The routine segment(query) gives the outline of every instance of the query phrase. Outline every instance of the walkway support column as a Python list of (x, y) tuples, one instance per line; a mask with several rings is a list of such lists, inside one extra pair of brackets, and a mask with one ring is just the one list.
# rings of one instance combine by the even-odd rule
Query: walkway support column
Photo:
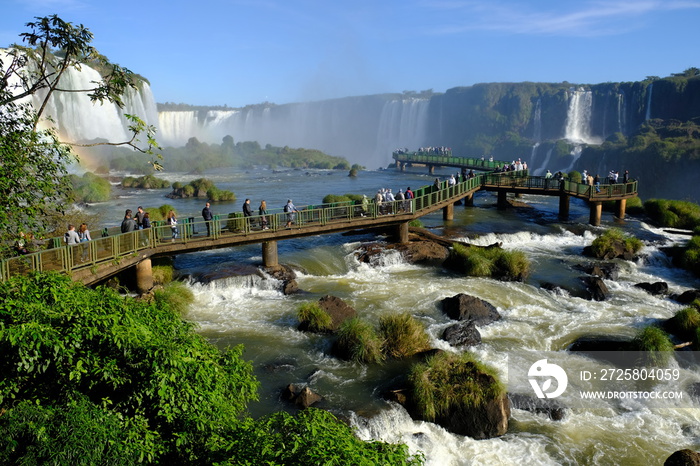
[(435, 167), (436, 166), (428, 164), (429, 174), (432, 175), (434, 174)]
[(396, 241), (401, 244), (409, 243), (409, 222), (405, 222), (396, 226)]
[(277, 241), (267, 241), (262, 243), (262, 248), (263, 266), (270, 267), (279, 265), (278, 256)]
[(616, 201), (616, 215), (619, 219), (623, 219), (625, 218), (626, 208), (626, 199), (623, 199)]
[(567, 194), (561, 194), (559, 198), (559, 218), (565, 219), (569, 217), (570, 209), (570, 196)]
[(463, 202), (465, 207), (471, 207), (474, 205), (474, 201), (473, 196), (474, 198), (474, 193), (470, 193), (464, 198)]
[(508, 207), (507, 196), (507, 192), (505, 191), (498, 191), (498, 196), (497, 207), (499, 210), (503, 210), (507, 208)]
[(592, 201), (590, 204), (590, 212), (589, 223), (594, 226), (599, 226), (601, 221), (602, 213), (602, 201)]
[(454, 218), (454, 204), (450, 202), (449, 204), (444, 207), (443, 206), (442, 212), (443, 210), (443, 220), (453, 220)]
[(150, 258), (143, 260), (136, 264), (135, 268), (136, 276), (136, 287), (137, 291), (141, 294), (145, 293), (149, 291), (153, 288), (154, 284), (152, 270), (152, 263)]

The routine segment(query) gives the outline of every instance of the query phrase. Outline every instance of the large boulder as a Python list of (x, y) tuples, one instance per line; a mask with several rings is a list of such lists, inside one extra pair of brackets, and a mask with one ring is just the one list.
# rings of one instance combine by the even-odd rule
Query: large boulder
[(299, 387), (293, 384), (289, 384), (282, 392), (281, 398), (291, 402), (301, 409), (307, 408), (323, 399), (321, 396), (311, 390), (307, 385), (300, 389)]
[(447, 297), (442, 300), (442, 309), (445, 314), (453, 320), (470, 321), (479, 326), (487, 325), (501, 319), (501, 316), (493, 305), (479, 298), (461, 293), (452, 297)]
[(642, 289), (655, 296), (668, 294), (668, 283), (661, 281), (657, 282), (651, 283), (646, 282), (638, 283), (633, 286)]
[(580, 270), (589, 275), (603, 278), (609, 280), (617, 280), (620, 268), (619, 265), (612, 263), (590, 262), (588, 263), (574, 266), (574, 268)]
[(506, 433), (511, 412), (511, 408), (509, 399), (506, 393), (498, 397), (487, 401), (481, 406), (474, 408), (462, 408), (454, 409), (448, 415), (436, 418), (435, 423), (444, 427), (449, 431), (459, 435), (465, 435), (477, 439), (486, 439), (500, 436)]
[(538, 414), (545, 414), (551, 419), (557, 421), (561, 420), (565, 417), (566, 409), (559, 401), (552, 399), (544, 399), (536, 398), (532, 396), (523, 394), (508, 394), (511, 404), (511, 408), (518, 409)]
[(353, 318), (357, 315), (357, 311), (339, 298), (331, 295), (327, 295), (319, 299), (319, 305), (323, 310), (329, 314), (332, 320), (331, 331), (336, 331), (342, 324), (345, 320)]
[(684, 449), (675, 452), (666, 459), (663, 466), (700, 466), (700, 453), (688, 449)]
[(481, 344), (481, 336), (473, 321), (467, 320), (452, 325), (446, 328), (443, 333), (441, 338), (446, 341), (452, 346), (457, 347), (462, 347), (475, 346)]
[(289, 295), (295, 293), (299, 290), (298, 284), (296, 280), (296, 273), (291, 267), (281, 264), (274, 266), (266, 267), (265, 272), (273, 278), (279, 280), (282, 284), (282, 291), (284, 295)]
[(446, 247), (431, 241), (413, 241), (408, 243), (397, 245), (397, 249), (399, 250), (406, 261), (413, 264), (418, 264), (436, 266), (442, 265), (449, 255), (449, 249)]
[(587, 290), (589, 299), (597, 301), (604, 301), (609, 296), (609, 291), (602, 278), (595, 276), (585, 277), (584, 280)]
[(700, 290), (696, 289), (690, 289), (692, 290), (687, 290), (679, 295), (673, 295), (673, 299), (681, 304), (690, 304), (694, 301), (700, 298)]

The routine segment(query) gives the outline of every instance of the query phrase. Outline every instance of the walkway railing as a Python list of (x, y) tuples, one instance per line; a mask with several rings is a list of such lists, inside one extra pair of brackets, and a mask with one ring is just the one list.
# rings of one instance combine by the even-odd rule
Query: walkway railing
[(452, 166), (456, 167), (473, 168), (486, 171), (492, 171), (499, 167), (506, 165), (510, 165), (510, 162), (500, 161), (486, 160), (482, 158), (470, 158), (450, 156), (436, 155), (418, 152), (409, 152), (401, 153), (393, 152), (392, 157), (397, 161), (409, 163), (417, 163), (429, 165)]
[[(197, 243), (231, 237), (231, 245), (235, 245), (238, 238), (254, 234), (259, 235), (259, 241), (273, 241), (276, 232), (287, 229), (287, 221), (293, 221), (292, 228), (302, 231), (306, 228), (314, 227), (313, 234), (320, 234), (317, 228), (336, 223), (375, 219), (377, 224), (387, 218), (407, 217), (407, 221), (422, 212), (426, 213), (448, 203), (452, 199), (457, 200), (483, 187), (490, 186), (509, 188), (523, 187), (556, 192), (564, 192), (577, 197), (596, 200), (637, 195), (637, 182), (600, 185), (600, 193), (596, 192), (595, 187), (566, 180), (561, 181), (528, 175), (525, 171), (478, 175), (450, 186), (448, 181), (441, 182), (438, 186), (424, 186), (416, 190), (414, 199), (377, 204), (373, 201), (366, 204), (349, 202), (314, 206), (306, 206), (293, 213), (275, 211), (267, 215), (265, 225), (261, 216), (244, 217), (238, 212), (222, 216), (217, 215), (211, 222), (195, 221), (193, 217), (182, 217), (177, 227), (177, 237), (173, 238), (172, 227), (161, 222), (153, 222), (152, 228), (122, 234), (118, 227), (104, 229), (102, 237), (74, 245), (63, 245), (60, 240), (48, 242), (60, 246), (26, 255), (4, 259), (0, 263), (0, 279), (5, 280), (11, 276), (37, 271), (54, 271), (70, 273), (76, 270), (95, 267), (110, 262), (117, 265), (122, 258), (132, 256), (145, 249), (159, 248), (172, 243), (193, 244), (193, 250)], [(369, 226), (364, 221), (362, 227)]]

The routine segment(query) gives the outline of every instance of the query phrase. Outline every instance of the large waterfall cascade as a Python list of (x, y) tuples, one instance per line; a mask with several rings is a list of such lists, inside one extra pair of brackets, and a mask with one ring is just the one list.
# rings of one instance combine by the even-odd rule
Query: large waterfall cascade
[(564, 138), (574, 143), (585, 144), (601, 144), (600, 139), (593, 136), (591, 130), (591, 119), (593, 104), (593, 95), (591, 90), (580, 89), (570, 91), (569, 100), (569, 104), (565, 128), (565, 133)]
[(646, 107), (645, 120), (647, 120), (651, 119), (651, 107), (652, 99), (653, 87), (653, 83), (650, 83), (647, 89), (647, 102)]

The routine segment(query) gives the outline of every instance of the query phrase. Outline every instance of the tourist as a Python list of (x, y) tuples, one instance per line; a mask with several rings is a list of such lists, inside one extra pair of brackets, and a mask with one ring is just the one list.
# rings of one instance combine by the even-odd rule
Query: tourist
[(132, 211), (128, 208), (125, 213), (125, 216), (121, 225), (121, 233), (126, 233), (135, 231), (138, 227), (136, 223), (132, 218)]
[(449, 179), (449, 186), (451, 187), (456, 185), (456, 180), (454, 175), (451, 175)]
[(64, 238), (64, 242), (68, 245), (75, 245), (80, 243), (80, 239), (77, 232), (75, 230), (75, 226), (69, 223), (68, 227), (68, 231), (65, 233)]
[(378, 216), (382, 214), (381, 209), (384, 198), (384, 197), (380, 188), (375, 196), (375, 202)]
[(27, 243), (26, 239), (25, 234), (24, 232), (20, 231), (17, 239), (14, 246), (15, 250), (18, 254), (23, 255), (28, 254)]
[(596, 193), (600, 193), (600, 177), (597, 173), (593, 181), (593, 182), (595, 186)]
[(363, 198), (361, 202), (362, 211), (361, 214), (362, 217), (365, 217), (368, 212), (369, 208), (369, 200), (366, 195), (363, 195)]
[(250, 226), (250, 218), (253, 214), (252, 208), (250, 204), (250, 199), (246, 198), (242, 207), (242, 208), (245, 219), (246, 230), (249, 230)]
[(202, 216), (206, 224), (207, 233), (207, 237), (211, 235), (211, 223), (213, 219), (213, 214), (210, 208), (210, 203), (206, 202), (204, 207), (202, 211)]
[(395, 205), (394, 207), (395, 198), (390, 188), (385, 191), (384, 198), (384, 200), (388, 208), (388, 209), (387, 213), (392, 214), (395, 212)]
[(137, 229), (142, 228), (144, 211), (142, 206), (138, 206), (136, 215), (135, 216), (135, 220), (137, 225)]
[(436, 191), (440, 190), (440, 182), (439, 178), (435, 178), (433, 185), (433, 190)]
[(86, 223), (82, 223), (79, 228), (78, 233), (78, 237), (79, 235), (80, 242), (86, 242), (91, 241), (91, 237)]
[(412, 199), (414, 198), (414, 194), (410, 187), (411, 186), (407, 187), (406, 192), (405, 190), (405, 195), (406, 199)]
[(146, 229), (151, 228), (150, 214), (147, 212), (145, 212), (143, 216), (143, 224), (142, 222), (143, 229)]
[(629, 174), (628, 170), (625, 170), (623, 176), (623, 183), (628, 183), (629, 181)]
[(174, 242), (176, 238), (177, 238), (179, 237), (179, 233), (177, 225), (177, 220), (175, 212), (172, 210), (170, 210), (166, 218), (166, 224), (171, 226), (172, 237), (171, 241)]
[(266, 201), (262, 200), (258, 209), (259, 213), (261, 226), (263, 230), (267, 230), (268, 228)]
[(554, 178), (553, 177), (553, 175), (550, 170), (547, 170), (545, 177), (545, 189), (549, 189), (550, 179)]
[(287, 203), (284, 207), (284, 211), (286, 214), (286, 220), (287, 218), (286, 227), (287, 229), (291, 229), (292, 224), (295, 222), (295, 213), (298, 211), (293, 204), (291, 199), (288, 199)]

